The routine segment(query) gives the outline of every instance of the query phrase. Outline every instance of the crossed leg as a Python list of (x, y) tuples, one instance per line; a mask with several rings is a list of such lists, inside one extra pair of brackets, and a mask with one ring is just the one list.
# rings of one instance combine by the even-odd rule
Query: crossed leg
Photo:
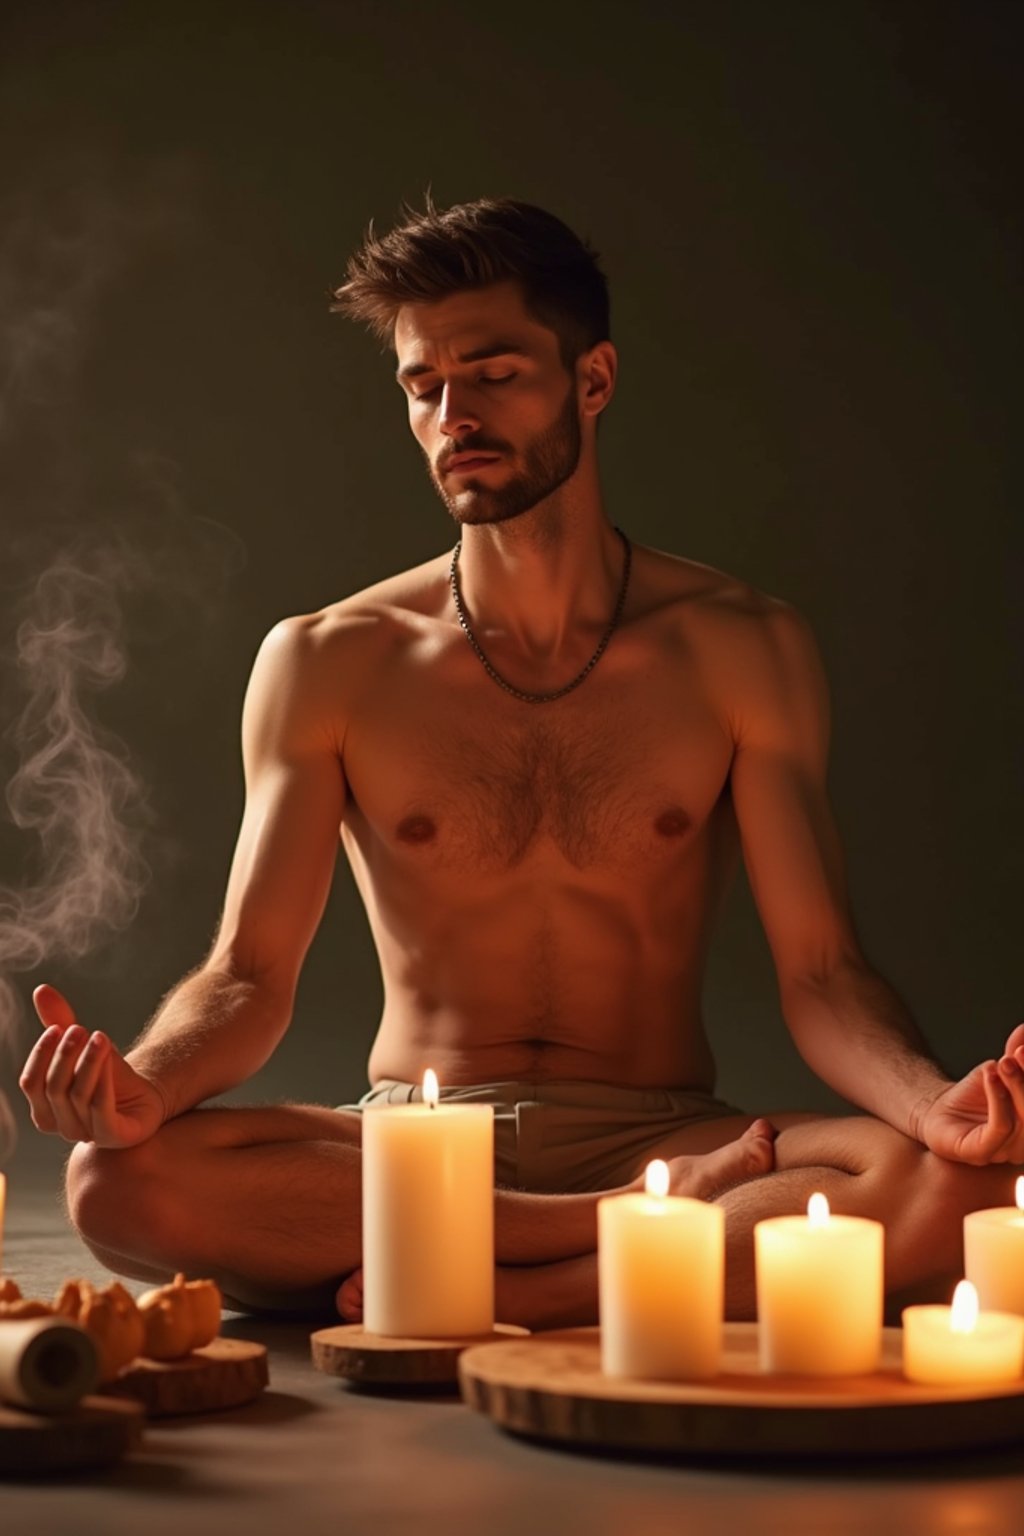
[[(313, 1106), (198, 1109), (169, 1122), (151, 1139), (135, 1148), (108, 1151), (83, 1142), (73, 1149), (67, 1169), (66, 1194), (70, 1218), (93, 1253), (115, 1272), (138, 1279), (163, 1280), (179, 1268), (216, 1278), (225, 1294), (243, 1308), (268, 1309), (332, 1306), (343, 1279), (359, 1271), (361, 1241), (361, 1118), (356, 1114)], [(517, 1268), (517, 1279), (535, 1272), (537, 1295), (543, 1293), (546, 1266), (595, 1253), (597, 1194), (553, 1195), (498, 1189), (495, 1201), (496, 1256), (499, 1267), (499, 1307), (507, 1300), (500, 1288), (505, 1265)], [(676, 1187), (703, 1198), (771, 1166), (771, 1141), (755, 1134), (737, 1143), (676, 1158)]]
[[(139, 1148), (115, 1151), (79, 1143), (68, 1162), (67, 1195), (70, 1217), (93, 1252), (111, 1269), (131, 1277), (162, 1280), (178, 1268), (215, 1277), (228, 1297), (244, 1308), (328, 1307), (345, 1278), (359, 1271), (361, 1223), (361, 1119), (356, 1115), (313, 1106), (199, 1109), (170, 1122)], [(682, 1128), (649, 1153), (671, 1160), (677, 1188), (719, 1201), (726, 1211), (728, 1316), (754, 1316), (753, 1224), (766, 1216), (803, 1210), (810, 1192), (821, 1188), (837, 1212), (875, 1216), (886, 1224), (887, 1292), (891, 1295), (928, 1285), (944, 1286), (961, 1269), (961, 1223), (966, 1210), (1008, 1202), (1015, 1170), (1002, 1165), (976, 1169), (946, 1162), (881, 1122), (865, 1117), (834, 1119), (782, 1114), (773, 1151), (750, 1117), (733, 1117)], [(596, 1194), (544, 1195), (498, 1189), (495, 1202), (498, 1316), (537, 1328), (592, 1322), (597, 1318)], [(343, 1316), (356, 1320), (359, 1282), (351, 1279), (338, 1296)]]
[[(715, 1197), (726, 1213), (726, 1315), (733, 1320), (752, 1319), (756, 1314), (753, 1227), (762, 1218), (805, 1211), (810, 1194), (820, 1189), (836, 1214), (862, 1215), (882, 1221), (885, 1227), (885, 1277), (887, 1318), (898, 1322), (901, 1306), (914, 1299), (948, 1299), (963, 1267), (962, 1222), (967, 1211), (1012, 1203), (1013, 1182), (1020, 1169), (1006, 1164), (975, 1167), (948, 1162), (884, 1123), (868, 1116), (828, 1118), (807, 1114), (771, 1115), (778, 1129), (773, 1170), (738, 1183)], [(595, 1254), (557, 1264), (498, 1272), (508, 1314), (532, 1327), (572, 1326), (597, 1320), (597, 1270)], [(699, 1156), (737, 1135), (750, 1121), (739, 1116), (683, 1128), (650, 1152), (651, 1157)]]

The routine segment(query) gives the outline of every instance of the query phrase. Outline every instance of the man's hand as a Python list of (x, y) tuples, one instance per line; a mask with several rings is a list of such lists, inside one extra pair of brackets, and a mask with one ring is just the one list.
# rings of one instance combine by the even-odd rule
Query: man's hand
[(997, 1061), (984, 1061), (964, 1077), (941, 1092), (924, 1111), (918, 1124), (918, 1138), (934, 1152), (952, 1161), (978, 1165), (1006, 1162), (1024, 1164), (1024, 1025), (1020, 1025), (1009, 1035), (1003, 1056)]
[(32, 996), (43, 1031), (27, 1060), (19, 1082), (30, 1104), (33, 1123), (40, 1131), (56, 1134), (71, 1142), (86, 1141), (107, 1148), (127, 1148), (150, 1138), (166, 1118), (164, 1103), (155, 1085), (132, 1068), (105, 1034), (83, 1029), (67, 999), (53, 987), (41, 985)]

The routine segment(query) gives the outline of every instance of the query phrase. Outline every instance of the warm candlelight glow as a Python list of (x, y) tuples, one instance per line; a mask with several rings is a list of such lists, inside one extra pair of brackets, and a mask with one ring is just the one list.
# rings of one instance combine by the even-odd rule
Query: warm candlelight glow
[(656, 1159), (647, 1165), (645, 1177), (645, 1190), (648, 1195), (662, 1198), (667, 1196), (669, 1187), (669, 1169), (666, 1161)]
[(809, 1198), (807, 1210), (807, 1215), (809, 1226), (816, 1229), (828, 1226), (830, 1218), (830, 1207), (826, 1196), (822, 1193), (813, 1193)]
[(1011, 1313), (979, 1307), (979, 1291), (966, 1279), (956, 1286), (951, 1305), (913, 1305), (902, 1310), (904, 1375), (913, 1382), (953, 1385), (1020, 1382), (1024, 1365), (1024, 1318)]
[(754, 1235), (759, 1357), (762, 1372), (814, 1376), (866, 1375), (877, 1368), (882, 1341), (884, 1233), (881, 1223), (866, 1218), (832, 1214), (825, 1194), (814, 1192), (808, 1202), (806, 1214), (767, 1218), (755, 1224)]
[(950, 1327), (952, 1332), (963, 1334), (972, 1333), (976, 1328), (979, 1310), (978, 1293), (972, 1283), (963, 1279), (955, 1288), (950, 1311)]
[(494, 1323), (494, 1105), (447, 1100), (440, 1106), (436, 1074), (425, 1072), (421, 1099), (366, 1105), (362, 1129), (363, 1328), (367, 1333), (396, 1338), (454, 1338), (492, 1333)]
[(964, 1276), (976, 1287), (980, 1312), (1004, 1312), (1024, 1317), (1024, 1176), (1015, 1179), (1015, 1203), (1000, 1207), (971, 1211), (963, 1217)]
[(669, 1166), (656, 1158), (645, 1166), (644, 1190), (608, 1195), (598, 1200), (598, 1265), (601, 1366), (605, 1376), (637, 1380), (674, 1381), (707, 1379), (717, 1374), (720, 1366), (724, 1308), (724, 1212), (720, 1206), (698, 1199), (669, 1194)]

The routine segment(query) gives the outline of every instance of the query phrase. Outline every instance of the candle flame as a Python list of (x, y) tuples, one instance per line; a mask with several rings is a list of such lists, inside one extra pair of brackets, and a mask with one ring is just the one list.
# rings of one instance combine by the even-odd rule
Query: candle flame
[(647, 1194), (657, 1197), (666, 1197), (669, 1187), (669, 1169), (666, 1161), (655, 1159), (647, 1165), (645, 1176), (645, 1189)]
[(437, 1076), (433, 1070), (428, 1068), (425, 1072), (423, 1082), (423, 1100), (432, 1109), (437, 1106), (439, 1099), (439, 1088)]
[(1024, 1176), (1020, 1176), (1016, 1179), (1015, 1190), (1015, 1197), (1018, 1210), (1024, 1211)]
[(829, 1224), (830, 1216), (830, 1207), (826, 1196), (822, 1193), (816, 1192), (811, 1195), (808, 1202), (807, 1213), (809, 1225), (813, 1228), (820, 1228), (825, 1227)]
[(973, 1332), (977, 1324), (979, 1305), (977, 1290), (971, 1282), (963, 1279), (955, 1288), (952, 1301), (950, 1323), (951, 1331), (964, 1334)]

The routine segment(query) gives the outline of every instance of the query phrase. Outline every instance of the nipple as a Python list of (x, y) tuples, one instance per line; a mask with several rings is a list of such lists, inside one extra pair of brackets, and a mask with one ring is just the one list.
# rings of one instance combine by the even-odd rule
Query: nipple
[(437, 829), (435, 822), (429, 816), (421, 814), (412, 814), (403, 818), (397, 828), (397, 837), (401, 841), (413, 844), (423, 844), (431, 841), (436, 837)]
[(661, 813), (656, 819), (655, 826), (658, 833), (666, 837), (680, 837), (688, 831), (691, 825), (691, 819), (681, 807), (670, 807)]

